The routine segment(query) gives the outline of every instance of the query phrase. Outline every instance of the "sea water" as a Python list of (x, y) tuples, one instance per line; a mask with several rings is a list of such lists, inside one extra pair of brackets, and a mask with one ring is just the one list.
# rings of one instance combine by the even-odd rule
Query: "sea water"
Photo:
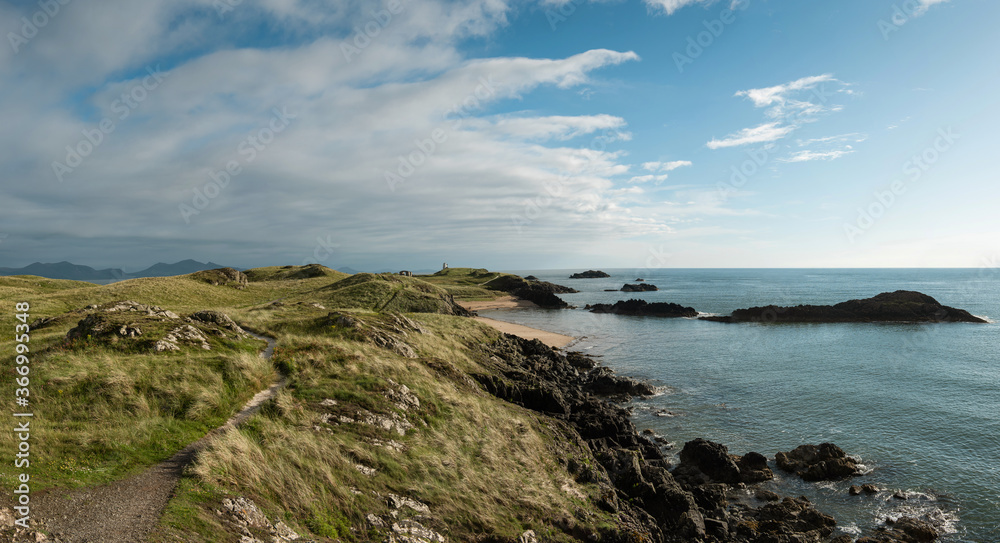
[[(860, 534), (902, 515), (931, 520), (946, 533), (943, 542), (1000, 542), (1000, 323), (1000, 268), (973, 269), (792, 270), (686, 269), (604, 270), (613, 276), (605, 279), (567, 279), (574, 270), (514, 271), (575, 288), (581, 292), (559, 296), (578, 309), (486, 311), (481, 315), (580, 337), (571, 348), (599, 356), (599, 360), (619, 373), (652, 381), (663, 393), (630, 403), (638, 429), (651, 429), (676, 445), (666, 453), (675, 456), (686, 441), (700, 437), (724, 443), (734, 455), (754, 451), (770, 456), (806, 443), (833, 442), (861, 461), (866, 474), (844, 481), (807, 484), (774, 468), (777, 478), (764, 486), (785, 495), (804, 495), (837, 520), (840, 533)], [(727, 314), (738, 308), (767, 305), (831, 304), (897, 290), (915, 290), (989, 320), (989, 324), (942, 323), (938, 324), (869, 323), (861, 324), (727, 324), (697, 320), (591, 314), (582, 306), (631, 298), (678, 303), (706, 314)], [(608, 292), (641, 277), (660, 290), (641, 293)], [(848, 496), (848, 486), (872, 483), (884, 490), (873, 496)]]

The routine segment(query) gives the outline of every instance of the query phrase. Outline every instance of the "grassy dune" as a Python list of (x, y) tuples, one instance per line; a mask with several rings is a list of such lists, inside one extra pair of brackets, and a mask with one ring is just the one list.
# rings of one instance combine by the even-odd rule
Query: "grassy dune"
[[(499, 400), (481, 390), (468, 374), (486, 372), (477, 346), (495, 341), (498, 333), (470, 319), (447, 315), (453, 293), (494, 295), (480, 286), (497, 274), (456, 270), (430, 279), (364, 274), (348, 277), (323, 267), (248, 269), (249, 283), (242, 289), (205, 283), (194, 276), (132, 280), (105, 286), (27, 278), (0, 278), (0, 329), (14, 330), (14, 302), (31, 302), (31, 318), (58, 317), (46, 327), (32, 332), (33, 490), (90, 486), (124, 477), (161, 461), (219, 424), (281, 371), (289, 375), (289, 385), (243, 426), (212, 442), (189, 468), (151, 540), (236, 542), (240, 535), (218, 513), (223, 499), (242, 495), (255, 501), (271, 519), (280, 519), (303, 536), (320, 541), (381, 541), (370, 529), (365, 516), (389, 514), (385, 496), (394, 494), (421, 501), (431, 509), (420, 521), (454, 541), (476, 540), (486, 535), (509, 541), (531, 528), (547, 541), (569, 541), (559, 522), (595, 529), (614, 520), (591, 503), (598, 487), (575, 482), (564, 467), (571, 459), (583, 464), (593, 461), (587, 448), (559, 422)], [(181, 315), (208, 309), (226, 313), (242, 325), (279, 339), (271, 364), (256, 356), (261, 341), (211, 338), (212, 351), (189, 347), (171, 353), (137, 350), (135, 339), (66, 341), (66, 334), (84, 316), (81, 307), (123, 300), (158, 306)], [(1, 396), (13, 398), (13, 343), (8, 332), (0, 343)], [(355, 419), (361, 411), (409, 425), (404, 436)], [(405, 386), (420, 405), (401, 405), (396, 396)], [(0, 451), (17, 447), (10, 433), (0, 433)], [(2, 469), (2, 485), (13, 486), (12, 469)], [(7, 409), (1, 423), (11, 425)], [(418, 513), (404, 508), (403, 517)]]

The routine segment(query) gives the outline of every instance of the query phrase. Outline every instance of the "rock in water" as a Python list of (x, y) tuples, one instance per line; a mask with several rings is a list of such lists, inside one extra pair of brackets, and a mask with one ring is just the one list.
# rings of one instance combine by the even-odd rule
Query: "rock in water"
[(825, 443), (818, 445), (802, 445), (789, 452), (779, 452), (774, 456), (778, 467), (787, 472), (794, 473), (806, 481), (816, 481), (841, 479), (853, 476), (858, 474), (857, 464), (852, 458), (848, 457), (844, 451), (832, 443)]
[(594, 270), (589, 270), (584, 272), (575, 273), (570, 276), (571, 279), (579, 279), (600, 278), (604, 278), (611, 277), (610, 275), (602, 271)]
[(964, 310), (942, 305), (932, 297), (918, 292), (901, 290), (896, 292), (884, 293), (868, 299), (852, 300), (831, 306), (802, 305), (791, 307), (769, 306), (735, 310), (731, 316), (713, 317), (704, 317), (701, 319), (722, 322), (806, 323), (859, 322), (954, 322), (987, 323), (984, 319), (975, 316)]
[(652, 284), (646, 283), (641, 283), (639, 284), (625, 284), (620, 290), (623, 292), (639, 292), (658, 291), (658, 287)]
[(625, 301), (620, 301), (613, 304), (599, 304), (589, 305), (584, 307), (594, 313), (608, 313), (621, 315), (666, 317), (670, 318), (685, 317), (694, 317), (698, 316), (698, 311), (691, 307), (685, 307), (675, 303), (669, 303), (659, 302), (649, 303), (643, 300), (632, 299)]

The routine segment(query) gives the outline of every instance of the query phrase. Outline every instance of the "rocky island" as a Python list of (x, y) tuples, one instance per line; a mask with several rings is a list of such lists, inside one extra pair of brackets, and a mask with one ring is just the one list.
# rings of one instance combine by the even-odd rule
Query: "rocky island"
[(619, 291), (626, 292), (642, 292), (659, 291), (658, 287), (652, 284), (646, 283), (642, 283), (638, 284), (625, 284)]
[(675, 318), (680, 317), (698, 317), (698, 311), (691, 307), (685, 307), (675, 303), (656, 302), (652, 303), (636, 299), (632, 299), (625, 301), (619, 301), (614, 304), (596, 304), (584, 306), (593, 313), (608, 313), (621, 315), (667, 317)]
[(573, 279), (581, 279), (602, 278), (606, 278), (611, 276), (605, 272), (596, 270), (588, 270), (588, 271), (576, 273), (573, 274), (568, 278)]
[(751, 322), (774, 323), (829, 323), (874, 322), (926, 323), (949, 322), (986, 323), (984, 319), (975, 316), (964, 310), (942, 305), (932, 297), (918, 292), (901, 290), (889, 293), (883, 293), (871, 298), (847, 301), (831, 306), (802, 305), (791, 307), (782, 307), (773, 305), (736, 310), (729, 316), (701, 317), (701, 320), (729, 323)]

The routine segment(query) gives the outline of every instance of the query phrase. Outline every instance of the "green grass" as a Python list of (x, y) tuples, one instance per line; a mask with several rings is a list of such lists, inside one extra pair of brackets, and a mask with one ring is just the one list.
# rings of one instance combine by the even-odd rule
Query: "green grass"
[[(573, 540), (553, 524), (566, 516), (595, 529), (615, 520), (589, 502), (600, 491), (593, 485), (576, 483), (565, 469), (570, 457), (582, 464), (593, 462), (587, 447), (563, 424), (485, 394), (469, 374), (482, 373), (477, 346), (497, 340), (498, 332), (473, 320), (439, 313), (449, 309), (449, 288), (473, 293), (496, 274), (457, 270), (429, 279), (386, 275), (330, 273), (296, 267), (247, 270), (251, 281), (245, 290), (209, 285), (188, 276), (131, 280), (104, 286), (21, 278), (0, 279), (0, 330), (14, 330), (14, 302), (31, 302), (31, 318), (62, 315), (89, 305), (129, 299), (184, 314), (205, 309), (222, 311), (249, 328), (279, 339), (271, 363), (255, 355), (263, 342), (211, 339), (211, 352), (189, 347), (180, 352), (151, 353), (141, 340), (92, 338), (67, 346), (64, 336), (84, 314), (74, 312), (31, 334), (31, 387), (33, 411), (32, 489), (87, 487), (126, 477), (163, 460), (227, 419), (248, 397), (275, 379), (275, 366), (289, 373), (289, 385), (240, 428), (213, 439), (184, 475), (151, 540), (155, 542), (179, 541), (234, 542), (240, 540), (216, 513), (225, 497), (245, 496), (255, 501), (273, 521), (279, 518), (309, 540), (370, 541), (365, 515), (388, 513), (385, 495), (392, 493), (419, 500), (431, 507), (429, 526), (453, 541), (473, 540), (484, 534), (513, 540), (526, 529), (534, 529), (548, 541)], [(360, 410), (404, 419), (414, 427), (404, 437), (359, 423), (328, 424), (325, 415), (353, 417)], [(0, 396), (12, 398), (14, 359), (11, 333), (0, 334)], [(394, 333), (418, 354), (409, 359), (373, 344), (370, 333)], [(420, 408), (404, 410), (385, 397), (395, 383), (405, 385), (420, 400)], [(170, 325), (122, 314), (114, 318), (139, 322), (154, 337)], [(396, 311), (419, 323), (424, 332), (397, 329)], [(328, 313), (348, 314), (359, 327), (336, 326)], [(12, 433), (0, 433), (0, 450), (14, 450)], [(389, 439), (404, 445), (401, 453), (374, 444)], [(1, 485), (13, 485), (11, 470), (3, 469)], [(0, 415), (0, 424), (13, 425), (9, 410)], [(371, 477), (356, 469), (357, 464), (377, 470)]]
[(457, 299), (463, 301), (481, 301), (492, 300), (507, 294), (491, 288), (485, 285), (496, 278), (513, 275), (499, 272), (491, 272), (485, 269), (467, 268), (448, 268), (430, 275), (421, 275), (416, 277), (422, 280), (445, 289)]

